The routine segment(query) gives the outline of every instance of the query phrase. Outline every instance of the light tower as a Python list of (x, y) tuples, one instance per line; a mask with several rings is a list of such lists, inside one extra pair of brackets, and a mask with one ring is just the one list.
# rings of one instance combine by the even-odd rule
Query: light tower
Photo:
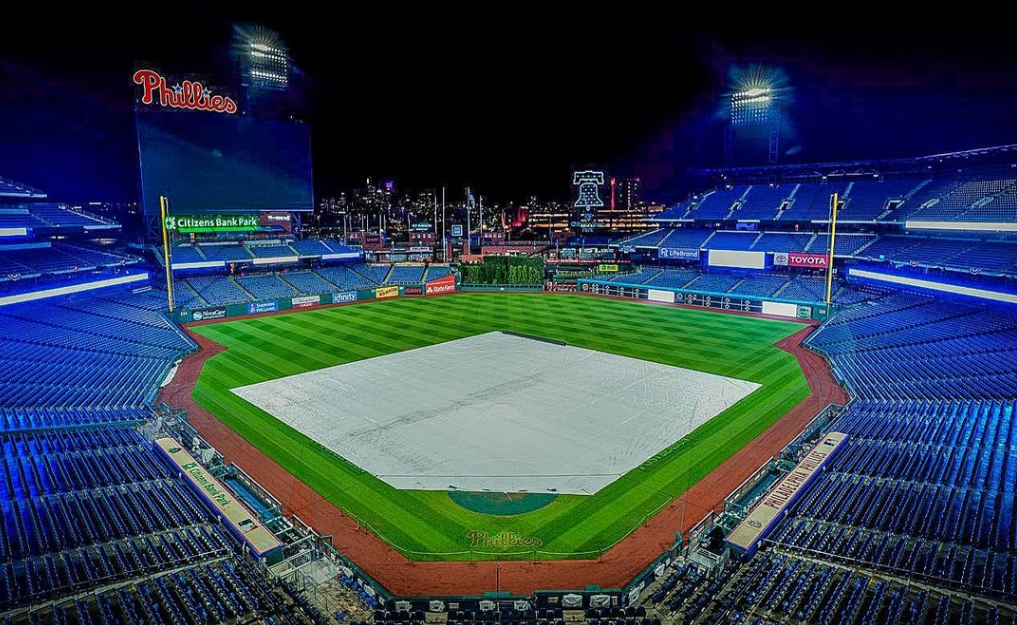
[(290, 65), (288, 50), (277, 33), (264, 27), (255, 25), (235, 26), (235, 44), (239, 56), (241, 77), (244, 86), (276, 91), (284, 91), (288, 88)]
[(235, 26), (232, 49), (246, 112), (265, 113), (269, 114), (278, 113), (285, 102), (290, 89), (291, 61), (287, 47), (276, 32), (262, 26), (247, 24)]
[(780, 159), (780, 139), (784, 121), (786, 103), (790, 94), (786, 76), (781, 70), (770, 67), (754, 65), (745, 68), (737, 68), (731, 71), (732, 91), (725, 95), (724, 104), (728, 122), (725, 134), (724, 155), (725, 165), (734, 165), (736, 143), (744, 148), (766, 144), (767, 164), (777, 164)]

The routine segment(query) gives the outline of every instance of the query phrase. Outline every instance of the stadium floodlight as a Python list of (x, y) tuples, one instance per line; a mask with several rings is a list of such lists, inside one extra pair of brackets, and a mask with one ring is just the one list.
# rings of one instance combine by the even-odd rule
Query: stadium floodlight
[(739, 136), (742, 142), (751, 142), (763, 139), (767, 145), (768, 159), (772, 165), (779, 161), (780, 147), (780, 138), (784, 112), (791, 94), (786, 75), (781, 69), (760, 65), (731, 68), (730, 77), (731, 90), (723, 97), (721, 115), (730, 121), (725, 134), (725, 162), (730, 165), (733, 161), (735, 137)]
[(780, 69), (765, 66), (753, 65), (743, 68), (734, 68), (731, 73), (732, 91), (724, 98), (728, 105), (731, 124), (736, 126), (773, 124), (779, 120), (781, 102), (787, 97), (787, 78)]
[(234, 27), (234, 52), (239, 60), (241, 77), (245, 85), (259, 88), (279, 91), (288, 88), (290, 69), (290, 58), (287, 48), (276, 32), (258, 25), (243, 25)]
[(770, 100), (770, 92), (768, 88), (756, 87), (740, 93), (734, 94), (734, 97), (739, 98), (743, 101), (748, 100)]

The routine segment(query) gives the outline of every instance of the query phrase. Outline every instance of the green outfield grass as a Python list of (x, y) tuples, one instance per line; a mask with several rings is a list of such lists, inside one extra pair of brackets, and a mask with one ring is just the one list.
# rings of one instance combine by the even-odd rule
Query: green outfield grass
[[(472, 293), (446, 297), (391, 300), (198, 326), (193, 330), (229, 348), (207, 361), (194, 389), (195, 400), (270, 457), (336, 505), (360, 519), (385, 540), (413, 559), (424, 560), (509, 557), (534, 558), (534, 547), (500, 546), (471, 548), (471, 532), (486, 532), (491, 538), (508, 533), (541, 541), (536, 558), (594, 557), (629, 533), (650, 515), (726, 460), (809, 394), (807, 383), (794, 357), (772, 345), (803, 327), (796, 323), (572, 295)], [(763, 386), (689, 435), (593, 496), (561, 495), (545, 507), (514, 516), (496, 516), (470, 511), (453, 502), (445, 492), (397, 490), (347, 462), (229, 391), (233, 388), (312, 370), (498, 330), (514, 331), (567, 342), (571, 345), (757, 382)]]

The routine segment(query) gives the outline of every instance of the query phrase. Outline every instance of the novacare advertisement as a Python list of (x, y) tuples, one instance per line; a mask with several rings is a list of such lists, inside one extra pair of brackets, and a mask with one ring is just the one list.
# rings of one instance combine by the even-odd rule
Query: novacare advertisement
[(425, 285), (425, 294), (429, 295), (452, 292), (456, 291), (455, 278), (453, 274), (427, 282)]
[(195, 321), (214, 319), (221, 319), (226, 317), (226, 307), (218, 307), (220, 308), (215, 308), (199, 310), (194, 311), (191, 318)]

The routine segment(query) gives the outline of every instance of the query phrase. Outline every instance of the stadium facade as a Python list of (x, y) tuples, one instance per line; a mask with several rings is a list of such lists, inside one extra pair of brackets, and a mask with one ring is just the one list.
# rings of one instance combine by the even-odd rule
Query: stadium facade
[[(911, 159), (703, 171), (702, 191), (650, 218), (657, 229), (613, 242), (601, 270), (561, 283), (576, 291), (463, 283), (464, 269), (444, 263), (378, 263), (350, 240), (303, 236), (300, 216), (314, 207), (308, 129), (300, 123), (223, 114), (191, 84), (200, 111), (137, 111), (143, 203), (153, 235), (144, 249), (101, 244), (116, 237), (120, 223), (47, 200), (44, 192), (0, 178), (0, 471), (0, 610), (10, 623), (329, 623), (520, 622), (655, 625), (662, 622), (733, 623), (1017, 622), (1017, 289), (1017, 185), (1011, 146)], [(390, 392), (357, 378), (389, 354), (425, 356), (397, 375), (408, 378), (432, 349), (496, 331), (535, 334), (544, 350), (525, 350), (505, 384), (514, 392), (565, 384), (574, 416), (535, 423), (476, 394), (468, 378), (515, 348), (503, 347), (464, 369)], [(517, 437), (499, 436), (461, 463), (451, 459), (471, 442), (454, 423), (429, 430), (450, 404), (528, 428)], [(308, 424), (260, 429), (238, 417), (272, 412), (280, 397)], [(451, 534), (469, 546), (449, 552), (400, 550), (400, 539), (441, 541)], [(609, 414), (675, 430), (655, 444), (641, 427), (617, 432)], [(707, 376), (741, 390), (715, 406), (700, 405)], [(626, 503), (643, 494), (630, 517), (596, 499), (603, 490)], [(552, 457), (572, 428), (584, 428), (587, 443)], [(374, 421), (371, 431), (330, 419), (330, 409)], [(605, 475), (575, 459), (587, 447), (604, 456)], [(330, 480), (337, 465), (346, 477), (376, 472), (386, 484)], [(524, 364), (535, 353), (563, 359), (554, 372)], [(341, 443), (372, 441), (370, 467)], [(551, 538), (523, 531), (534, 518), (562, 530)], [(686, 382), (661, 374), (672, 359), (688, 364)], [(414, 485), (425, 474), (413, 444), (430, 451), (426, 486)], [(414, 403), (413, 397), (440, 383), (450, 392)], [(562, 376), (585, 352), (586, 376)], [(243, 391), (270, 381), (277, 386), (256, 399)], [(313, 411), (298, 402), (327, 386)], [(578, 388), (612, 366), (625, 372)], [(538, 408), (565, 412), (569, 406), (537, 398)], [(642, 401), (612, 391), (612, 384), (636, 390)], [(512, 443), (537, 454), (498, 454)], [(601, 522), (615, 541), (584, 529)], [(490, 479), (475, 482), (491, 458)]]

